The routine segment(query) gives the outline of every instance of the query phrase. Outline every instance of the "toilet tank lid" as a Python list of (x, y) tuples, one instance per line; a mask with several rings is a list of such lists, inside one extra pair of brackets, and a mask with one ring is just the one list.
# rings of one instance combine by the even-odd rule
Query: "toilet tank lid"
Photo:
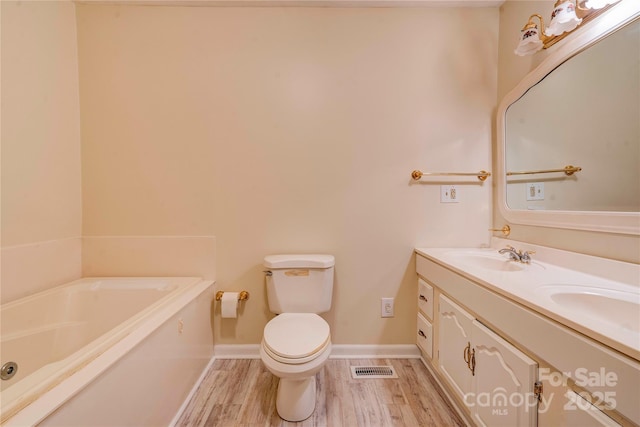
[(269, 255), (264, 258), (264, 267), (275, 269), (282, 268), (328, 268), (335, 265), (335, 259), (333, 255), (321, 254), (283, 254), (279, 255)]

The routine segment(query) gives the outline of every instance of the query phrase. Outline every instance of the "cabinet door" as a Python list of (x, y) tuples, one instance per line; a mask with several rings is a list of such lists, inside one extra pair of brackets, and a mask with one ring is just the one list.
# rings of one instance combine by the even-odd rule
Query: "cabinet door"
[(472, 344), (475, 350), (475, 372), (472, 383), (473, 392), (465, 398), (465, 403), (471, 407), (471, 411), (475, 421), (481, 426), (501, 426), (516, 427), (535, 426), (537, 422), (537, 399), (534, 395), (534, 385), (537, 378), (537, 363), (509, 343), (476, 320), (473, 320)]
[(442, 374), (448, 381), (462, 400), (471, 389), (471, 371), (465, 359), (472, 345), (472, 323), (475, 318), (445, 296), (440, 293), (439, 300), (438, 350), (439, 354), (439, 368)]

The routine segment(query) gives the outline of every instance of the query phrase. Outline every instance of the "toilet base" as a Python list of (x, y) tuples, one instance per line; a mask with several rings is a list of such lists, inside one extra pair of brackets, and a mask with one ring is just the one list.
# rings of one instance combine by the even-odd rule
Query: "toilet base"
[(314, 412), (316, 397), (316, 380), (314, 376), (298, 379), (292, 379), (280, 378), (277, 392), (276, 403), (276, 408), (279, 416), (286, 421), (295, 422), (301, 421), (307, 419)]

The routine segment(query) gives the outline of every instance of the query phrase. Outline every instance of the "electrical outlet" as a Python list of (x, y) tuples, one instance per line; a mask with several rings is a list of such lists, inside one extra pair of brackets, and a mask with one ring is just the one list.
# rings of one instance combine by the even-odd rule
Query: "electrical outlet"
[(394, 298), (381, 298), (381, 317), (385, 318), (386, 317), (394, 317)]
[(459, 200), (459, 191), (455, 185), (441, 185), (440, 190), (441, 188), (440, 201), (442, 203), (457, 203)]
[(536, 183), (526, 183), (526, 201), (544, 200), (544, 183), (540, 182)]

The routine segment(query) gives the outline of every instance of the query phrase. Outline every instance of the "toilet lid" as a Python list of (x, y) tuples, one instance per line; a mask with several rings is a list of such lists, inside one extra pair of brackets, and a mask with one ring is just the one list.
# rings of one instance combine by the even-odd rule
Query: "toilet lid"
[(263, 341), (265, 346), (273, 353), (278, 356), (289, 359), (296, 359), (305, 358), (316, 353), (325, 347), (330, 338), (330, 328), (326, 321), (316, 314), (310, 313), (282, 313), (267, 323), (265, 327)]

